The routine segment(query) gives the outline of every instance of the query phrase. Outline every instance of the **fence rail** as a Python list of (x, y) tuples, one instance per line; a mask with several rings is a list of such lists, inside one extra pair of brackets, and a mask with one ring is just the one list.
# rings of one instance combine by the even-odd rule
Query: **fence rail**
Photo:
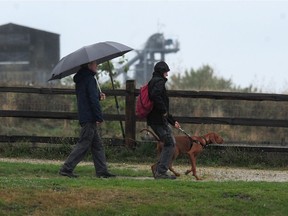
[[(172, 90), (168, 90), (168, 94), (170, 97), (195, 98), (200, 98), (220, 100), (237, 100), (260, 101), (288, 101), (288, 95), (284, 94), (278, 94), (256, 93), (252, 93), (230, 92), (226, 92), (204, 91), (192, 91)], [(54, 88), (47, 88), (25, 87), (0, 87), (0, 92), (28, 93), (43, 94), (47, 94), (51, 95), (57, 94), (72, 95), (76, 94), (74, 89)], [(129, 87), (127, 86), (126, 90), (122, 89), (110, 90), (105, 90), (105, 94), (113, 96), (126, 96), (127, 92), (129, 94), (133, 93), (135, 97), (139, 95), (139, 89), (135, 89), (131, 93), (131, 83), (133, 89), (133, 83), (128, 81), (127, 83)]]
[[(135, 146), (136, 121), (144, 121), (135, 117), (135, 108), (136, 98), (139, 93), (139, 89), (135, 89), (135, 80), (128, 80), (126, 83), (126, 90), (105, 90), (105, 94), (112, 96), (124, 96), (125, 98), (126, 107), (125, 114), (104, 114), (105, 121), (125, 121), (125, 142), (127, 146)], [(281, 102), (288, 101), (288, 95), (280, 94), (252, 93), (226, 92), (202, 91), (182, 91), (168, 90), (168, 94), (170, 97), (189, 98), (201, 98), (219, 100), (236, 100), (259, 101), (277, 101)], [(181, 123), (200, 124), (220, 124), (231, 125), (254, 126), (284, 127), (288, 127), (288, 120), (267, 119), (237, 118), (215, 117), (199, 117), (179, 116), (175, 116)], [(73, 112), (59, 112), (37, 111), (9, 110), (0, 110), (0, 117), (40, 118), (77, 120), (77, 113)], [(24, 93), (37, 94), (42, 94), (55, 95), (59, 94), (68, 95), (75, 95), (75, 89), (51, 88), (19, 87), (0, 87), (0, 92)], [(1, 135), (0, 142), (5, 139)]]
[[(261, 119), (245, 118), (238, 118), (216, 117), (186, 117), (176, 116), (175, 118), (181, 122), (185, 123), (194, 124), (217, 124), (230, 125), (253, 126), (259, 126), (280, 127), (288, 127), (288, 120)], [(58, 119), (77, 120), (79, 115), (75, 112), (60, 112), (38, 111), (28, 111), (6, 110), (0, 110), (0, 117), (13, 117), (30, 118), (53, 119)], [(103, 114), (104, 119), (108, 121), (125, 121), (125, 114)], [(145, 121), (142, 119), (137, 119), (137, 121)]]

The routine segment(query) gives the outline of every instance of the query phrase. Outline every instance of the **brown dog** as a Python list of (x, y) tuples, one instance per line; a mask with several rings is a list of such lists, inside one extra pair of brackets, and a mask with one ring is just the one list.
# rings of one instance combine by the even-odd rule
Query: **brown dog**
[[(184, 136), (175, 136), (176, 144), (175, 150), (170, 164), (169, 166), (169, 170), (175, 174), (176, 176), (180, 176), (180, 174), (173, 169), (172, 166), (173, 162), (177, 157), (180, 154), (188, 154), (190, 161), (191, 165), (191, 169), (187, 170), (185, 173), (186, 175), (192, 172), (194, 177), (198, 180), (202, 179), (198, 177), (196, 173), (196, 159), (198, 154), (202, 152), (204, 147), (209, 144), (222, 144), (223, 142), (223, 138), (217, 134), (213, 132), (210, 133), (206, 134), (203, 136), (190, 136), (192, 137)], [(139, 131), (141, 132), (146, 131), (152, 134), (154, 138), (158, 141), (157, 144), (157, 154), (159, 158), (159, 156), (163, 148), (163, 144), (155, 133), (146, 128)], [(155, 174), (157, 163), (151, 166), (151, 168), (154, 178)]]

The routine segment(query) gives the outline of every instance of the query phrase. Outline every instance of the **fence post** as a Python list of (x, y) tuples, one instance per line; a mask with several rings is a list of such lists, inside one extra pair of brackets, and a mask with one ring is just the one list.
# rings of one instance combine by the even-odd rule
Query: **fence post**
[(136, 105), (135, 88), (135, 80), (127, 80), (126, 83), (126, 89), (125, 108), (125, 143), (127, 147), (131, 148), (135, 148), (136, 142), (135, 143), (136, 125), (135, 106)]

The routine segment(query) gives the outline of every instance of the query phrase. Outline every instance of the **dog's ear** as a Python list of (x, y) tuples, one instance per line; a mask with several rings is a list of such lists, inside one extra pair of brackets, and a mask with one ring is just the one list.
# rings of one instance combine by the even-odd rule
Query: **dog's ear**
[(214, 133), (210, 133), (209, 136), (210, 141), (214, 144), (217, 144), (217, 141), (216, 141), (218, 137), (218, 135)]
[(211, 135), (211, 142), (212, 140), (214, 144), (220, 144), (224, 142), (222, 136), (221, 138), (218, 134), (214, 133), (212, 137)]
[(219, 144), (225, 143), (224, 142), (224, 140), (219, 134), (217, 140)]

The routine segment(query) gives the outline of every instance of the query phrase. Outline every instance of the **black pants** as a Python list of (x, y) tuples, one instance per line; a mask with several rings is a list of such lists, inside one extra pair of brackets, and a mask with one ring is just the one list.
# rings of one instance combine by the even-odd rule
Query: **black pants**
[(167, 172), (170, 163), (174, 152), (175, 146), (175, 139), (172, 133), (172, 130), (168, 124), (164, 124), (166, 125), (150, 125), (150, 126), (159, 138), (164, 144), (164, 147), (160, 155), (156, 170), (159, 174), (163, 174)]

